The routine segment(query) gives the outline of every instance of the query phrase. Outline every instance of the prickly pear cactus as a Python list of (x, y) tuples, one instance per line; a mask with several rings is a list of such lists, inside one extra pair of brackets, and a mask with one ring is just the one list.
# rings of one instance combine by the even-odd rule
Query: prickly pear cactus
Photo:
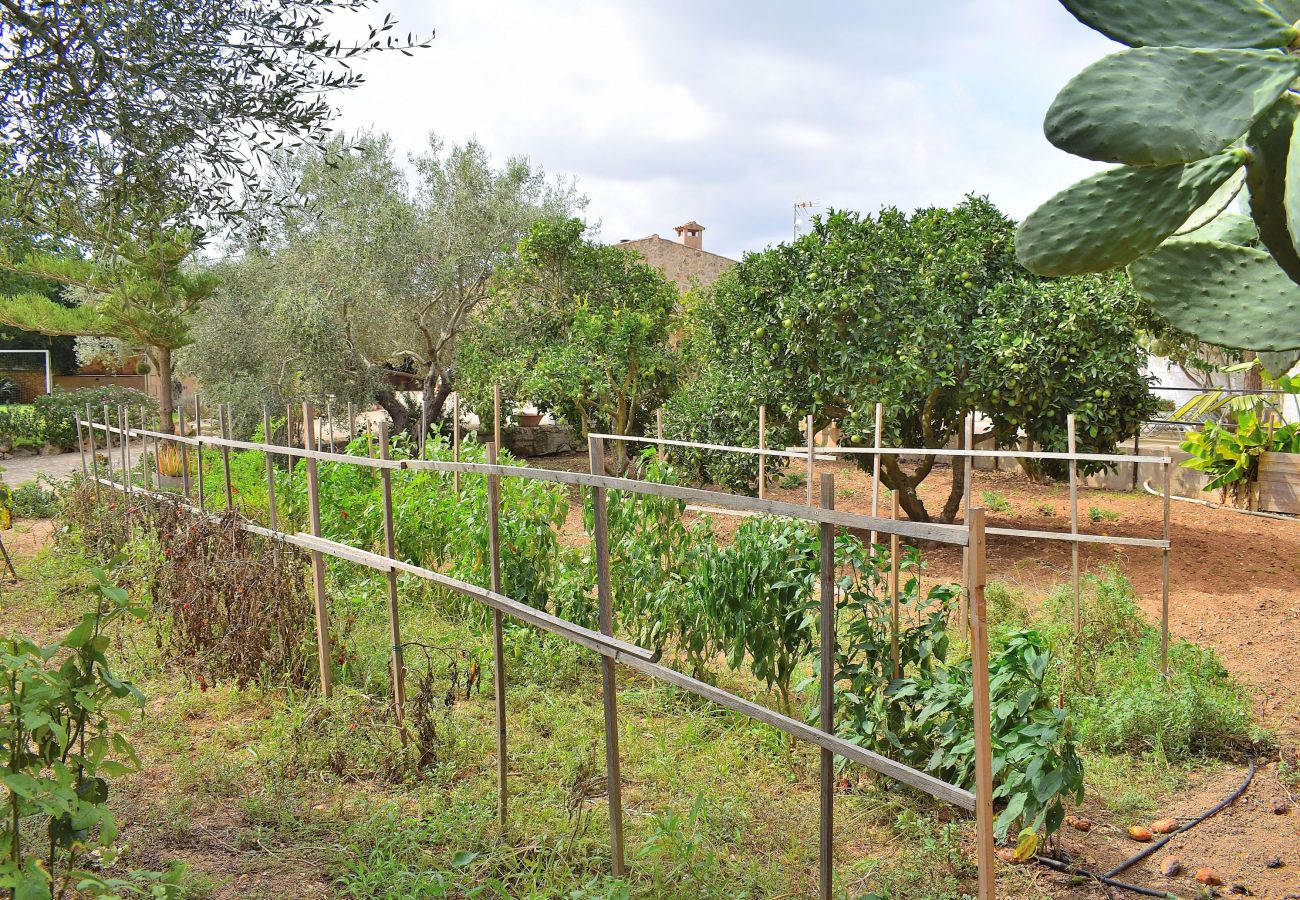
[[(1129, 47), (1090, 65), (1064, 87), (1047, 113), (1044, 132), (1055, 145), (1079, 156), (1123, 164), (1067, 188), (1028, 217), (1017, 234), (1017, 253), (1022, 265), (1045, 276), (1097, 272), (1128, 264), (1136, 288), (1176, 326), (1214, 344), (1259, 351), (1288, 351), (1300, 347), (1300, 28), (1300, 0), (1181, 0), (1177, 4), (1128, 0), (1060, 0), (1080, 21)], [(1223, 212), (1244, 184), (1248, 186), (1250, 219)]]

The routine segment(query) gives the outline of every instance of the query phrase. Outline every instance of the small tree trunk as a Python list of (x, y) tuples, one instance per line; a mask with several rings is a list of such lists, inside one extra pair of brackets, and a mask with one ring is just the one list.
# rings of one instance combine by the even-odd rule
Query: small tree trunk
[(386, 387), (377, 391), (375, 395), (376, 401), (385, 411), (393, 422), (393, 433), (400, 433), (407, 428), (409, 416), (407, 407), (391, 388)]
[(881, 454), (881, 479), (885, 486), (898, 494), (900, 507), (910, 520), (920, 522), (931, 522), (932, 518), (918, 494), (917, 487), (900, 467), (896, 456)]
[(172, 392), (172, 349), (167, 347), (154, 347), (158, 369), (158, 376), (160, 384), (159, 391), (160, 431), (167, 434), (174, 434), (174, 406)]

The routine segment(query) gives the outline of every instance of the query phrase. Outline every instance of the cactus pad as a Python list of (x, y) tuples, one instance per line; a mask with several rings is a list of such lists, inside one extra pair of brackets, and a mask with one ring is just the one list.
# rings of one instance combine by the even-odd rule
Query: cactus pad
[(1067, 84), (1051, 104), (1044, 127), (1047, 138), (1059, 148), (1090, 159), (1134, 165), (1162, 165), (1199, 160), (1229, 147), (1300, 75), (1300, 60), (1278, 50), (1198, 49), (1179, 47), (1145, 47), (1117, 52), (1089, 66)]
[(1297, 34), (1290, 21), (1257, 0), (1182, 0), (1177, 4), (1121, 0), (1062, 0), (1062, 4), (1080, 21), (1114, 40), (1133, 46), (1163, 46), (1237, 48), (1278, 48), (1287, 46)]
[(1288, 94), (1271, 106), (1248, 133), (1247, 142), (1252, 154), (1247, 166), (1247, 179), (1251, 213), (1258, 227), (1261, 242), (1273, 255), (1277, 263), (1293, 279), (1300, 280), (1300, 255), (1296, 250), (1288, 227), (1286, 208), (1286, 182), (1290, 147), (1300, 105)]
[(1054, 276), (1104, 271), (1127, 264), (1160, 245), (1242, 167), (1246, 153), (1236, 149), (1190, 164), (1155, 167), (1123, 167), (1096, 174), (1066, 189), (1042, 205), (1023, 222), (1016, 235), (1017, 256), (1022, 265), (1039, 274)]
[(1300, 358), (1300, 349), (1279, 352), (1265, 351), (1258, 352), (1257, 356), (1263, 369), (1273, 378), (1279, 378), (1287, 374)]
[(1300, 347), (1300, 287), (1287, 276), (1266, 252), (1221, 242), (1173, 241), (1133, 263), (1128, 269), (1135, 288), (1175, 327), (1204, 341), (1228, 347), (1269, 351), (1282, 351)]
[(1260, 241), (1256, 225), (1250, 217), (1237, 213), (1225, 212), (1198, 228), (1183, 235), (1173, 236), (1169, 240), (1175, 241), (1217, 241), (1244, 246), (1250, 246)]

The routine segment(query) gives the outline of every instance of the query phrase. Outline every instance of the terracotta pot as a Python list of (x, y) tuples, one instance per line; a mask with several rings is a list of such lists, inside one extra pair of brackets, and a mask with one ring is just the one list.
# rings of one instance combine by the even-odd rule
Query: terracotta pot
[(521, 412), (518, 417), (520, 427), (527, 427), (531, 428), (540, 426), (543, 418), (544, 414), (538, 413), (525, 414)]

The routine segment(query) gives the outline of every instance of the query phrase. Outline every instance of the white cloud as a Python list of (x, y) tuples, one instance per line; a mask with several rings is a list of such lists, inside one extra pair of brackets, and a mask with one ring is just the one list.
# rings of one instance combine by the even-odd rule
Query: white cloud
[(1111, 48), (1053, 3), (1012, 0), (959, 0), (908, 7), (842, 2), (611, 3), (478, 0), (432, 3), (404, 0), (381, 5), (396, 15), (403, 30), (439, 32), (433, 46), (411, 58), (388, 56), (366, 63), (367, 85), (343, 99), (343, 127), (386, 129), (401, 150), (419, 150), (431, 130), (455, 142), (477, 136), (495, 155), (525, 154), (551, 171), (576, 176), (608, 241), (660, 232), (693, 217), (707, 225), (706, 247), (733, 256), (788, 236), (793, 202), (804, 199), (861, 210), (955, 203), (967, 192), (987, 193), (1011, 215), (1023, 216), (1045, 197), (1096, 167), (1053, 149), (1041, 135), (1041, 118), (1054, 93), (1076, 71)]

